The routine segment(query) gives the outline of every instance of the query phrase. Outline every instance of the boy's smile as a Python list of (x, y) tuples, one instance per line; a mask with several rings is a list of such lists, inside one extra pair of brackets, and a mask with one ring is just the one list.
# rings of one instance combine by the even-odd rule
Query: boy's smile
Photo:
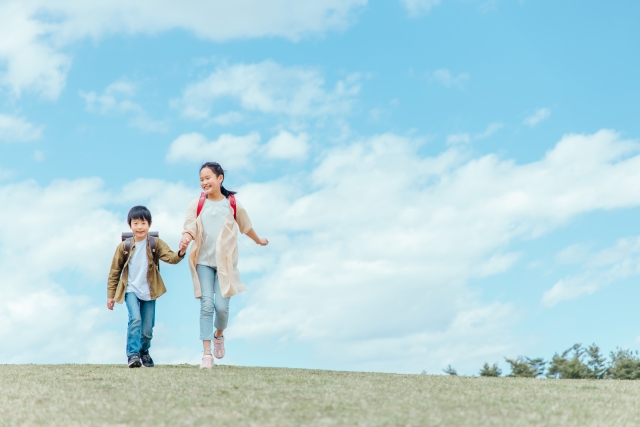
[(148, 233), (151, 223), (144, 219), (132, 219), (130, 227), (134, 235), (135, 241), (139, 242), (145, 239)]

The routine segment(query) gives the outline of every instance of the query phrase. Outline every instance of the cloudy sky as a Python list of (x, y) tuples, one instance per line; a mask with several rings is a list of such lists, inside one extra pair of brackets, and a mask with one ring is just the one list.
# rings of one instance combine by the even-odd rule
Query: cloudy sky
[[(198, 170), (201, 161), (218, 161), (227, 169), (226, 186), (237, 191), (258, 233), (272, 243), (263, 249), (242, 236), (240, 270), (250, 292), (232, 299), (225, 363), (412, 373), (438, 373), (449, 363), (461, 373), (475, 374), (484, 362), (504, 364), (504, 356), (550, 357), (576, 343), (597, 343), (607, 352), (618, 347), (640, 349), (640, 325), (635, 314), (640, 291), (640, 75), (638, 69), (640, 3), (533, 0), (317, 0), (311, 3), (289, 0), (192, 1), (84, 1), (0, 0), (0, 343), (0, 363), (124, 363), (127, 308), (106, 309), (106, 275), (130, 206), (145, 203), (154, 214), (153, 228), (176, 249), (187, 203), (199, 195)], [(199, 310), (186, 264), (161, 267), (169, 292), (159, 300), (152, 352), (157, 363), (198, 363), (201, 351), (198, 333)]]

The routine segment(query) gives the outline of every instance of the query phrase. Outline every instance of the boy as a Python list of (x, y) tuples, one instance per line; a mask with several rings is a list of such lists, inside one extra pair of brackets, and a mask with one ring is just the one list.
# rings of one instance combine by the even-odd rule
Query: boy
[[(177, 264), (182, 260), (185, 254), (185, 248), (181, 248), (177, 255), (161, 239), (147, 236), (152, 222), (151, 212), (145, 206), (134, 206), (128, 213), (127, 221), (133, 233), (130, 250), (127, 254), (124, 241), (117, 248), (113, 259), (107, 285), (107, 308), (112, 311), (115, 302), (121, 303), (126, 302), (129, 315), (126, 350), (129, 368), (136, 368), (142, 365), (153, 368), (154, 364), (149, 352), (155, 317), (155, 300), (167, 291), (160, 275), (157, 260), (161, 260), (171, 264)], [(155, 255), (150, 248), (149, 239), (156, 239)]]

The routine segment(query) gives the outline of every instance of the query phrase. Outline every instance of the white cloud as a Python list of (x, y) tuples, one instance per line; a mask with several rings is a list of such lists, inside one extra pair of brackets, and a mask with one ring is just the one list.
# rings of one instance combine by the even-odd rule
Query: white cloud
[(0, 181), (10, 178), (12, 175), (13, 177), (13, 173), (12, 171), (0, 168)]
[(503, 125), (502, 123), (492, 123), (488, 125), (488, 127), (483, 132), (476, 135), (474, 139), (484, 139), (489, 137), (494, 134), (501, 129), (502, 129)]
[(586, 259), (589, 254), (589, 246), (584, 244), (574, 244), (557, 253), (556, 256), (556, 261), (561, 264), (574, 264), (582, 262)]
[(498, 6), (498, 0), (486, 0), (479, 5), (479, 10), (484, 13), (485, 13), (491, 12), (497, 10)]
[(133, 3), (122, 1), (95, 0), (90, 2), (75, 0), (65, 0), (53, 2), (41, 0), (20, 1), (16, 0), (6, 0), (0, 3), (0, 63), (6, 64), (4, 70), (0, 72), (0, 84), (11, 88), (17, 96), (27, 88), (50, 98), (56, 98), (64, 87), (66, 74), (71, 64), (71, 57), (63, 52), (66, 46), (85, 38), (99, 39), (114, 34), (152, 34), (175, 29), (187, 31), (200, 38), (219, 42), (228, 40), (262, 37), (283, 37), (295, 41), (309, 34), (344, 28), (352, 21), (354, 12), (366, 4), (366, 0), (320, 0), (312, 2), (302, 2), (291, 0), (241, 0), (230, 2), (219, 0), (206, 1), (198, 0), (188, 0), (178, 3), (167, 0), (156, 1), (144, 0)]
[(586, 245), (573, 245), (558, 253), (557, 258), (559, 262), (568, 263), (582, 263), (582, 273), (558, 281), (547, 291), (543, 294), (542, 303), (546, 306), (551, 307), (563, 301), (568, 301), (584, 295), (591, 295), (603, 287), (622, 279), (640, 274), (640, 237), (621, 238), (613, 246), (594, 253), (589, 253)]
[(30, 89), (48, 98), (56, 98), (64, 87), (66, 74), (71, 64), (71, 59), (60, 51), (56, 45), (50, 39), (55, 24), (51, 22), (42, 22), (32, 18), (38, 8), (33, 2), (3, 1), (0, 5), (0, 85), (9, 87), (17, 97), (25, 90)]
[(303, 132), (297, 135), (294, 135), (284, 130), (279, 132), (279, 134), (270, 139), (264, 148), (266, 157), (271, 158), (301, 160), (306, 159), (309, 148), (309, 135)]
[(0, 186), (0, 204), (4, 207), (0, 212), (0, 269), (3, 275), (0, 287), (3, 297), (0, 303), (0, 339), (9, 345), (0, 346), (0, 359), (4, 363), (44, 362), (109, 361), (115, 348), (113, 334), (108, 331), (110, 320), (106, 310), (100, 310), (85, 296), (68, 293), (53, 277), (63, 271), (72, 271), (84, 278), (104, 277), (105, 262), (108, 263), (118, 239), (120, 222), (109, 212), (103, 209), (105, 199), (100, 180), (88, 179), (73, 181), (58, 181), (45, 188), (39, 187), (34, 181)]
[(240, 112), (232, 111), (227, 113), (221, 114), (214, 117), (209, 122), (216, 124), (223, 126), (231, 125), (242, 121), (244, 117)]
[(439, 4), (442, 0), (400, 0), (403, 5), (407, 10), (411, 16), (415, 17), (425, 13), (429, 13), (431, 9)]
[(522, 123), (530, 127), (533, 127), (550, 116), (551, 111), (547, 108), (541, 108), (526, 118)]
[(215, 161), (221, 164), (227, 169), (239, 169), (251, 167), (251, 156), (255, 154), (260, 142), (260, 134), (253, 132), (245, 136), (236, 136), (229, 134), (220, 135), (217, 140), (209, 142), (206, 137), (198, 133), (193, 133), (181, 135), (171, 143), (166, 159), (167, 161), (173, 163), (183, 161), (195, 163), (203, 163), (206, 161)]
[[(453, 147), (433, 158), (419, 155), (420, 140), (386, 134), (329, 148), (312, 169), (236, 189), (258, 232), (272, 243), (250, 255), (241, 246), (241, 273), (252, 272), (248, 294), (242, 296), (244, 308), (233, 313), (228, 336), (258, 344), (262, 339), (278, 345), (309, 348), (316, 357), (311, 363), (324, 367), (405, 372), (437, 372), (451, 362), (461, 371), (475, 371), (480, 364), (520, 350), (521, 344), (509, 328), (519, 319), (518, 307), (510, 303), (484, 302), (467, 286), (468, 280), (507, 271), (519, 258), (509, 246), (520, 239), (533, 239), (564, 224), (584, 212), (640, 205), (640, 144), (622, 139), (614, 132), (604, 130), (591, 135), (566, 135), (538, 161), (522, 164), (490, 154), (468, 160)], [(0, 186), (0, 233), (0, 268), (5, 275), (0, 283), (0, 339), (18, 344), (0, 348), (0, 360), (33, 360), (43, 341), (50, 345), (42, 353), (64, 360), (65, 350), (74, 349), (65, 361), (81, 359), (79, 352), (110, 349), (115, 340), (106, 326), (111, 321), (106, 310), (93, 307), (82, 296), (65, 292), (52, 277), (57, 272), (72, 270), (94, 277), (103, 276), (123, 221), (106, 207), (109, 201), (148, 201), (158, 227), (170, 230), (167, 241), (178, 238), (186, 204), (198, 191), (158, 180), (140, 180), (130, 183), (117, 195), (106, 194), (98, 180), (57, 181), (44, 189), (32, 182)], [(204, 136), (192, 133), (175, 153), (177, 160), (200, 161), (191, 157), (194, 148), (217, 154), (211, 147), (233, 147), (233, 136), (209, 142)], [(640, 239), (630, 240), (592, 258), (587, 265), (608, 271), (627, 253), (640, 253)], [(51, 320), (41, 331), (34, 327), (43, 313)], [(239, 144), (258, 146), (257, 134), (253, 142), (240, 140)], [(22, 328), (36, 331), (23, 337)], [(83, 257), (69, 257), (68, 253), (82, 253)], [(628, 265), (640, 265), (633, 257)]]
[(470, 79), (470, 75), (467, 73), (459, 73), (458, 75), (454, 75), (450, 70), (442, 68), (444, 69), (438, 69), (431, 73), (428, 73), (427, 78), (428, 76), (429, 81), (436, 82), (446, 87), (455, 87), (459, 89), (462, 89)]
[(27, 121), (22, 117), (0, 114), (0, 141), (12, 142), (23, 141), (30, 141), (41, 138), (42, 133), (42, 127), (39, 127)]
[(180, 102), (185, 117), (196, 119), (205, 119), (209, 117), (216, 100), (227, 98), (235, 100), (244, 110), (270, 114), (285, 114), (295, 116), (315, 116), (343, 114), (349, 111), (353, 102), (353, 98), (360, 90), (359, 77), (355, 75), (348, 76), (345, 80), (338, 81), (331, 90), (325, 89), (325, 80), (321, 73), (316, 69), (297, 67), (284, 67), (272, 61), (265, 61), (255, 64), (221, 65), (208, 77), (187, 87)]
[(36, 150), (33, 155), (33, 159), (38, 162), (41, 162), (45, 160), (45, 155), (42, 151), (38, 150)]
[(460, 133), (447, 135), (446, 144), (449, 145), (453, 145), (472, 142), (469, 133), (464, 132), (466, 133)]
[[(120, 194), (109, 194), (99, 179), (80, 179), (74, 181), (60, 180), (43, 187), (31, 181), (0, 185), (0, 265), (2, 276), (0, 282), (0, 338), (6, 345), (0, 346), (0, 363), (119, 363), (124, 361), (124, 330), (126, 311), (121, 305), (113, 312), (106, 309), (103, 298), (106, 274), (115, 248), (120, 241), (120, 233), (127, 227), (122, 214), (111, 211), (113, 202), (143, 202), (154, 212), (154, 228), (162, 230), (163, 238), (170, 244), (178, 241), (184, 218), (184, 208), (198, 190), (177, 184), (147, 180), (139, 180), (126, 185)], [(164, 361), (193, 362), (197, 352), (184, 352), (167, 341), (154, 354)], [(69, 289), (76, 278), (83, 285), (74, 292)], [(99, 286), (99, 304), (87, 294), (96, 294), (94, 286)]]
[(485, 139), (496, 133), (498, 131), (503, 127), (503, 123), (491, 123), (483, 132), (472, 135), (467, 132), (447, 135), (446, 142), (447, 145), (467, 144), (473, 141)]
[(167, 124), (162, 121), (158, 121), (151, 118), (147, 112), (138, 104), (130, 100), (136, 94), (136, 86), (131, 82), (120, 80), (111, 84), (100, 94), (93, 92), (80, 92), (80, 96), (85, 99), (87, 111), (105, 115), (114, 114), (122, 114), (131, 116), (130, 125), (147, 132), (163, 132), (167, 130)]
[[(567, 135), (539, 161), (520, 165), (491, 154), (465, 162), (453, 147), (437, 157), (420, 158), (416, 153), (418, 142), (393, 135), (383, 135), (329, 151), (306, 180), (296, 176), (240, 188), (239, 195), (251, 215), (256, 230), (274, 241), (259, 269), (265, 276), (252, 284), (247, 305), (232, 322), (230, 333), (250, 340), (273, 339), (312, 346), (319, 359), (341, 357), (341, 368), (412, 371), (441, 369), (456, 355), (456, 366), (482, 362), (481, 357), (501, 358), (514, 343), (505, 325), (518, 317), (512, 304), (486, 305), (477, 300), (465, 285), (470, 279), (505, 272), (518, 260), (519, 254), (509, 251), (510, 244), (520, 239), (531, 239), (547, 233), (584, 212), (640, 205), (640, 152), (638, 143), (622, 140), (615, 132), (601, 131), (592, 135)], [(242, 263), (255, 265), (253, 255)], [(330, 353), (323, 350), (330, 339)], [(477, 354), (484, 343), (482, 357)]]

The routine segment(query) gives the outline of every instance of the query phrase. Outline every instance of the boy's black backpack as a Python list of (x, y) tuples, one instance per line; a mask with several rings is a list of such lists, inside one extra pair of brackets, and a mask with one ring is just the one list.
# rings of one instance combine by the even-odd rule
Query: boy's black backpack
[[(151, 250), (154, 262), (159, 270), (159, 262), (156, 251), (157, 241), (159, 237), (159, 233), (151, 230), (148, 234), (148, 243)], [(124, 252), (125, 256), (128, 256), (130, 252), (132, 244), (133, 234), (132, 232), (122, 232), (122, 239), (125, 243), (124, 248)]]

